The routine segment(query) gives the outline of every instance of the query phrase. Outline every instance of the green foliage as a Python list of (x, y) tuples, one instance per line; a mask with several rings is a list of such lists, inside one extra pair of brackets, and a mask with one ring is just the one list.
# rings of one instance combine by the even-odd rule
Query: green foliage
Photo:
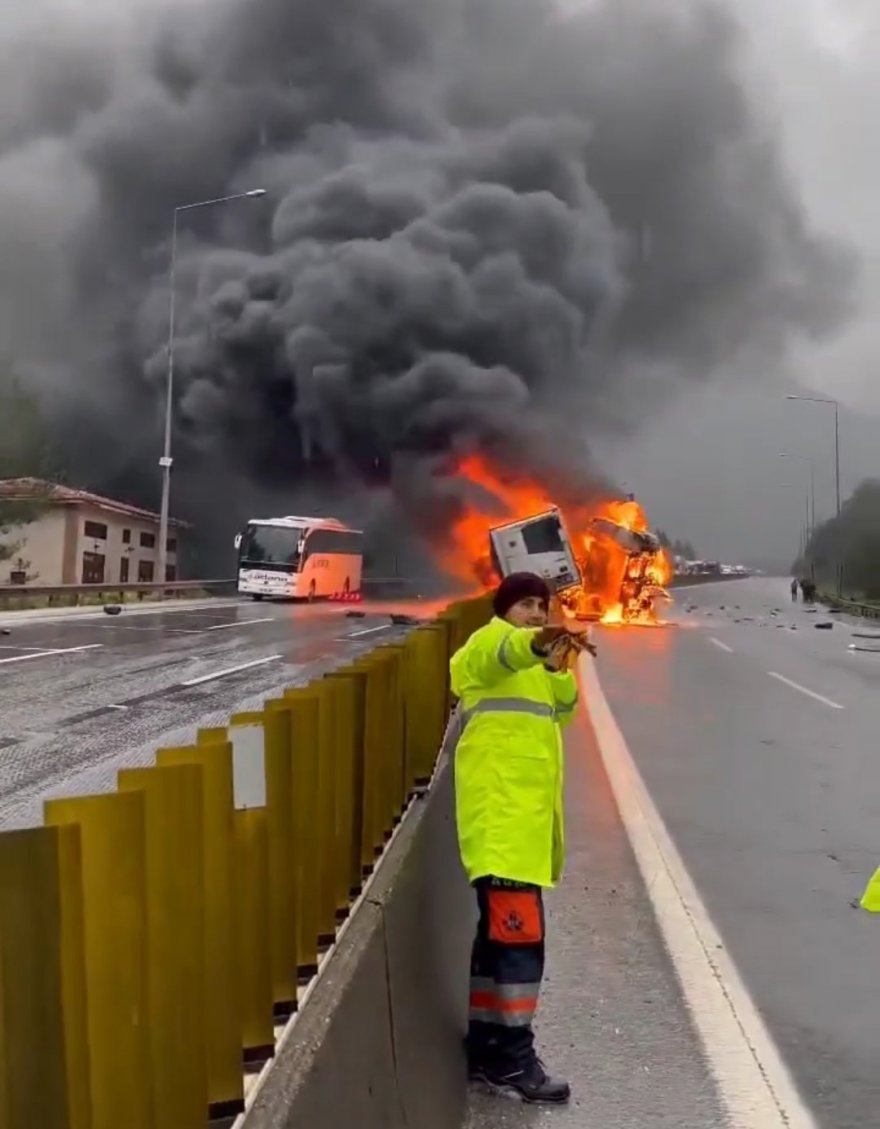
[(836, 585), (838, 567), (842, 570), (843, 590), (853, 596), (870, 601), (880, 600), (880, 480), (867, 480), (862, 482), (842, 506), (840, 515), (818, 526), (808, 544), (804, 561), (797, 562), (797, 568), (813, 567), (820, 586), (833, 589)]
[[(47, 480), (53, 477), (52, 457), (37, 402), (6, 369), (0, 368), (0, 480), (28, 477)], [(22, 498), (0, 498), (0, 561), (8, 560), (16, 556), (21, 546), (15, 535), (16, 531), (38, 518), (46, 503), (46, 491), (37, 490)], [(21, 561), (25, 569), (28, 563)]]

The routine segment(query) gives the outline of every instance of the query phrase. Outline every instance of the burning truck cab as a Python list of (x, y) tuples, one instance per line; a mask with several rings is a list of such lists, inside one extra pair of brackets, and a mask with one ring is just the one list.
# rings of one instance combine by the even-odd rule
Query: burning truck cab
[(659, 599), (670, 599), (666, 586), (672, 569), (658, 537), (646, 528), (639, 528), (631, 516), (642, 512), (631, 497), (624, 502), (611, 504), (615, 517), (596, 516), (589, 520), (579, 537), (580, 545), (575, 547), (560, 510), (556, 508), (490, 528), (489, 535), (491, 562), (496, 573), (503, 577), (518, 571), (529, 571), (544, 577), (555, 591), (564, 610), (575, 618), (604, 623), (657, 623), (656, 604)]
[(530, 572), (543, 577), (554, 591), (561, 593), (579, 588), (581, 576), (575, 554), (560, 511), (554, 508), (545, 512), (489, 528), (489, 547), (492, 566), (501, 578), (517, 572)]
[(606, 517), (596, 517), (589, 523), (584, 539), (587, 551), (581, 563), (582, 585), (577, 602), (571, 609), (578, 617), (597, 618), (606, 623), (656, 623), (656, 601), (671, 599), (666, 587), (671, 571), (665, 552), (657, 535), (646, 529), (636, 529)]

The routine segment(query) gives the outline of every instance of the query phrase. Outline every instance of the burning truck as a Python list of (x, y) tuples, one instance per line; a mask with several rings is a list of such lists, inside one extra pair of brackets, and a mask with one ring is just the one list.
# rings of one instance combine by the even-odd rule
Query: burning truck
[(589, 499), (577, 506), (558, 507), (539, 484), (502, 475), (483, 457), (470, 456), (457, 469), (472, 489), (444, 544), (444, 564), (450, 572), (489, 588), (501, 577), (517, 571), (531, 571), (547, 578), (566, 612), (581, 619), (608, 624), (657, 624), (657, 602), (670, 599), (667, 588), (673, 572), (672, 563), (656, 535), (649, 530), (643, 509), (633, 496), (612, 500)]
[(547, 511), (489, 528), (490, 556), (493, 569), (499, 577), (520, 571), (528, 571), (543, 576), (553, 587), (564, 609), (579, 619), (609, 623), (655, 623), (657, 600), (670, 600), (666, 587), (670, 571), (666, 555), (657, 536), (649, 530), (633, 528), (609, 517), (599, 516), (589, 520), (578, 547), (570, 537), (561, 511), (557, 507)]

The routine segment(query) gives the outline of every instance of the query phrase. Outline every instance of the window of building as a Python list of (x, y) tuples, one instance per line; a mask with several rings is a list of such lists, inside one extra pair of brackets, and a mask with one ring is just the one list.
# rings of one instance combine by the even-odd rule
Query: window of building
[(177, 548), (177, 540), (173, 537), (169, 537), (167, 541), (167, 552), (172, 553), (176, 552)]
[(104, 582), (105, 574), (105, 555), (87, 551), (83, 553), (82, 568), (82, 584), (99, 584)]
[(127, 545), (131, 543), (131, 529), (127, 528), (122, 529), (122, 543)]
[(155, 534), (143, 532), (140, 535), (139, 543), (142, 548), (153, 549), (156, 544)]
[(120, 561), (120, 568), (119, 579), (120, 583), (124, 584), (129, 582), (130, 562), (129, 557), (123, 557)]
[(166, 582), (173, 582), (177, 580), (176, 572), (176, 568), (174, 564), (167, 564), (166, 567)]
[(138, 583), (152, 583), (154, 578), (154, 562), (141, 559), (138, 563)]
[(106, 524), (88, 520), (84, 522), (84, 532), (86, 537), (101, 540), (107, 540), (108, 528)]

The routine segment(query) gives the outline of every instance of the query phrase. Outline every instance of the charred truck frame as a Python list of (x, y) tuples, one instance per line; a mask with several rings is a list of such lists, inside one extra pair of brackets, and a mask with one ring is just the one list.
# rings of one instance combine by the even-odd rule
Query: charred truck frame
[(584, 531), (582, 552), (575, 551), (560, 509), (553, 509), (491, 528), (489, 532), (491, 562), (496, 572), (503, 577), (519, 571), (534, 572), (547, 580), (568, 612), (584, 620), (631, 623), (655, 621), (654, 608), (658, 599), (670, 599), (669, 594), (658, 578), (663, 575), (663, 550), (659, 537), (647, 530), (633, 530), (606, 517), (594, 517)]

